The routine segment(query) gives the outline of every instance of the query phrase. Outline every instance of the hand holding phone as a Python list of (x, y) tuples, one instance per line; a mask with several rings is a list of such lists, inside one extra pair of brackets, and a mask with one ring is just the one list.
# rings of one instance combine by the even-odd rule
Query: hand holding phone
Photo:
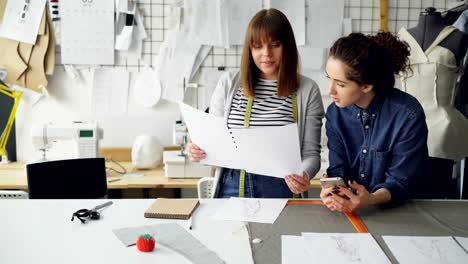
[(322, 188), (327, 188), (337, 186), (346, 186), (344, 180), (340, 177), (331, 177), (329, 178), (321, 178), (320, 181)]

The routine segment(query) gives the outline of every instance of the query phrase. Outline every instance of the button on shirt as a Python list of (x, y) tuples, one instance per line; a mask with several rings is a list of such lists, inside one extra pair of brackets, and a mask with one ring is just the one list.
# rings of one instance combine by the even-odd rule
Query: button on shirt
[(393, 203), (402, 202), (409, 198), (418, 196), (413, 183), (423, 175), (422, 171), (428, 156), (427, 143), (428, 132), (423, 109), (415, 98), (397, 89), (392, 89), (385, 92), (378, 92), (366, 109), (361, 109), (354, 104), (345, 108), (340, 108), (333, 104), (328, 107), (326, 115), (326, 131), (328, 139), (329, 157), (330, 167), (326, 170), (329, 177), (342, 176), (346, 181), (353, 180), (362, 185), (371, 193), (381, 188), (385, 188), (390, 191)]

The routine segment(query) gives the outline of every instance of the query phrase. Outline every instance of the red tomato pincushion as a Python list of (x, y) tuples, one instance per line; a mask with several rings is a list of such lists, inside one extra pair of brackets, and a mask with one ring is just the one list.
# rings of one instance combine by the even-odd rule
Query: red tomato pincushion
[(154, 250), (155, 246), (155, 241), (153, 237), (151, 235), (147, 234), (144, 234), (138, 237), (136, 244), (138, 249), (143, 252), (150, 252)]

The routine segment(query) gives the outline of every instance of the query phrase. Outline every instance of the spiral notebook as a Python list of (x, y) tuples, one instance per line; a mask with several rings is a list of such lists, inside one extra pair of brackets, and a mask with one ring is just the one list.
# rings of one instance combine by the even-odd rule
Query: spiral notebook
[(159, 198), (144, 212), (144, 217), (149, 218), (156, 218), (179, 219), (189, 219), (194, 211), (198, 206), (200, 202), (196, 199), (171, 199)]

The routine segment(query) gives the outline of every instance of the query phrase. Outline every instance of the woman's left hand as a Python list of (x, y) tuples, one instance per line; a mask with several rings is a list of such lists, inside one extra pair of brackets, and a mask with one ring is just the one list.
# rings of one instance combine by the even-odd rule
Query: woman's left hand
[(310, 181), (308, 175), (304, 172), (302, 176), (296, 174), (288, 175), (284, 178), (289, 188), (293, 193), (298, 194), (308, 191), (310, 187)]

